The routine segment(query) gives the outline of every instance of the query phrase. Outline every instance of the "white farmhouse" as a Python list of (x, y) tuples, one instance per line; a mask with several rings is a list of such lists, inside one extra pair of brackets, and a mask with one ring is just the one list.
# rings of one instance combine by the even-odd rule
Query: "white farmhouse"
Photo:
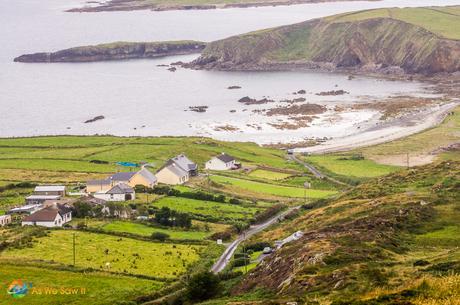
[(235, 158), (225, 153), (223, 153), (219, 155), (214, 157), (210, 160), (206, 162), (205, 167), (206, 169), (219, 171), (228, 170), (232, 169), (236, 167), (236, 162)]
[(101, 199), (107, 201), (121, 201), (134, 200), (135, 198), (135, 192), (133, 188), (128, 185), (124, 183), (119, 183), (107, 191), (105, 192), (96, 192), (93, 196), (98, 199)]
[(30, 225), (34, 225), (48, 227), (62, 227), (66, 223), (72, 221), (72, 214), (71, 209), (63, 205), (58, 205), (54, 206), (50, 206), (46, 208), (40, 210), (24, 218), (22, 222), (22, 226)]

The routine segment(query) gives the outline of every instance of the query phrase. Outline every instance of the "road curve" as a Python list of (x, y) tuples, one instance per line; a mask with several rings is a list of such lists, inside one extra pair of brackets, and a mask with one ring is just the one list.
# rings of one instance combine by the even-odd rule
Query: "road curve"
[(295, 206), (297, 207), (292, 207), (280, 213), (264, 222), (263, 223), (251, 226), (250, 228), (239, 235), (237, 239), (233, 241), (230, 245), (228, 245), (225, 251), (212, 267), (210, 272), (218, 273), (225, 269), (225, 268), (229, 263), (238, 246), (245, 240), (253, 235), (262, 231), (279, 220), (283, 219), (285, 215), (286, 215), (292, 211), (300, 208), (300, 206)]

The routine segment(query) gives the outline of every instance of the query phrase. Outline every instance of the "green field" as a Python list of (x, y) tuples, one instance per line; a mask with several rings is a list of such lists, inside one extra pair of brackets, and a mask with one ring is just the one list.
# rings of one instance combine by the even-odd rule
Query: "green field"
[(183, 231), (171, 229), (167, 229), (157, 228), (145, 225), (140, 223), (136, 223), (123, 221), (115, 221), (106, 224), (101, 227), (104, 230), (110, 232), (128, 233), (133, 234), (144, 236), (151, 236), (153, 232), (159, 232), (164, 233), (169, 235), (171, 239), (184, 240), (203, 240), (214, 232), (187, 231)]
[(165, 207), (178, 211), (192, 214), (196, 216), (211, 217), (217, 219), (220, 221), (230, 221), (248, 219), (252, 218), (259, 209), (254, 207), (246, 207), (238, 205), (227, 204), (208, 201), (204, 201), (178, 197), (164, 197), (154, 202), (153, 205), (158, 208)]
[(257, 169), (249, 173), (249, 176), (252, 177), (265, 179), (272, 180), (282, 180), (292, 176), (292, 174), (283, 173), (260, 169)]
[[(287, 186), (264, 183), (247, 180), (243, 179), (233, 178), (222, 176), (213, 175), (210, 179), (215, 182), (220, 184), (232, 186), (236, 189), (241, 189), (263, 194), (273, 195), (277, 196), (286, 197), (295, 197), (299, 198), (304, 197), (306, 191), (302, 188), (299, 188)], [(323, 190), (307, 189), (306, 192), (307, 197), (312, 198), (324, 198), (335, 194), (335, 191)]]
[[(184, 153), (202, 168), (207, 160), (224, 151), (233, 156), (244, 164), (251, 165), (255, 164), (281, 168), (299, 169), (298, 165), (286, 161), (282, 150), (264, 148), (252, 143), (223, 142), (206, 138), (154, 137), (139, 138), (133, 137), (128, 138), (105, 136), (58, 136), (52, 137), (18, 138), (0, 139), (0, 181), (38, 181), (43, 182), (84, 181), (98, 177), (103, 177), (108, 173), (122, 170), (129, 171), (131, 168), (121, 168), (116, 166), (114, 162), (127, 161), (139, 163), (144, 161), (153, 163), (155, 168), (159, 168), (166, 160), (180, 153)], [(91, 163), (92, 159), (108, 162), (108, 164), (99, 164)]]
[(200, 246), (196, 246), (176, 244), (163, 244), (107, 235), (67, 230), (50, 231), (49, 236), (36, 239), (33, 247), (21, 249), (8, 249), (0, 254), (0, 258), (21, 261), (40, 261), (53, 262), (70, 266), (73, 262), (72, 241), (73, 233), (76, 233), (76, 267), (91, 268), (114, 272), (142, 275), (163, 278), (175, 278), (186, 271), (187, 266), (199, 259)]
[(329, 17), (327, 19), (332, 20), (335, 22), (343, 22), (363, 20), (373, 18), (391, 18), (401, 20), (424, 28), (441, 36), (452, 39), (460, 39), (460, 6), (453, 7), (433, 7), (411, 8), (386, 8), (382, 9), (368, 10)]
[(335, 174), (343, 176), (350, 176), (358, 178), (368, 178), (386, 175), (399, 169), (398, 167), (379, 164), (371, 160), (364, 159), (360, 160), (352, 160), (350, 155), (312, 155), (304, 158), (306, 162), (311, 163), (327, 170)]
[[(14, 263), (2, 263), (0, 265), (0, 280), (3, 286), (0, 295), (0, 305), (7, 305), (15, 304), (22, 305), (54, 305), (61, 304), (84, 305), (89, 303), (94, 305), (117, 304), (123, 300), (132, 300), (135, 296), (144, 295), (156, 291), (162, 287), (162, 283), (150, 280), (124, 276), (120, 276), (107, 273), (97, 272), (83, 272), (60, 271), (37, 266), (31, 266)], [(21, 278), (24, 282), (31, 283), (35, 291), (33, 294), (31, 289), (28, 294), (22, 298), (14, 298), (6, 294), (6, 288), (12, 281)], [(65, 294), (60, 292), (77, 288), (78, 294)], [(43, 292), (47, 289), (58, 289), (58, 294), (47, 294)], [(81, 288), (84, 288), (84, 293), (81, 293)], [(36, 292), (42, 291), (41, 295)]]

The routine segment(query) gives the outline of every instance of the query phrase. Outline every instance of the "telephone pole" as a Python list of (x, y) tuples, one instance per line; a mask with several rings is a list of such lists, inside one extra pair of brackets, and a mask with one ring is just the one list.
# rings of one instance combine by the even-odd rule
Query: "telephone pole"
[(76, 235), (74, 231), (73, 236), (73, 265), (75, 268), (76, 260), (76, 250), (75, 245)]

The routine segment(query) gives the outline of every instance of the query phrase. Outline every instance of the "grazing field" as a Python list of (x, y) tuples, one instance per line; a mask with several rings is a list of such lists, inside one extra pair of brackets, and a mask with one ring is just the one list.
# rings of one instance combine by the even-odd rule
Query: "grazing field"
[(154, 202), (153, 205), (159, 208), (163, 207), (167, 207), (173, 210), (189, 213), (195, 216), (207, 218), (210, 217), (214, 219), (214, 221), (232, 221), (252, 218), (259, 209), (254, 207), (246, 207), (238, 205), (228, 204), (209, 201), (204, 201), (178, 197), (165, 197)]
[(361, 159), (363, 160), (353, 160), (351, 155), (314, 155), (312, 156), (304, 157), (305, 161), (311, 163), (327, 170), (335, 174), (343, 176), (350, 176), (358, 178), (368, 178), (386, 175), (399, 169), (398, 167), (379, 164), (371, 160)]
[(121, 300), (129, 300), (133, 299), (137, 296), (151, 293), (158, 290), (164, 285), (160, 282), (132, 277), (121, 276), (100, 272), (76, 272), (55, 270), (38, 265), (34, 266), (22, 265), (15, 263), (0, 263), (0, 281), (6, 286), (14, 280), (19, 279), (32, 284), (36, 291), (43, 290), (47, 288), (62, 290), (78, 288), (79, 292), (84, 288), (84, 293), (72, 294), (39, 294), (30, 292), (24, 298), (14, 298), (7, 295), (5, 290), (2, 289), (2, 293), (0, 297), (0, 305), (6, 305), (14, 304), (21, 305), (52, 305), (61, 304), (84, 305), (89, 304), (96, 305), (115, 304), (120, 304)]
[(363, 20), (373, 18), (391, 18), (401, 20), (424, 28), (441, 36), (452, 39), (460, 39), (460, 31), (458, 27), (454, 26), (460, 22), (460, 6), (453, 7), (436, 7), (408, 8), (404, 9), (398, 8), (390, 8), (367, 10), (339, 15), (325, 18), (337, 22), (345, 22)]
[[(240, 189), (247, 190), (263, 194), (266, 194), (284, 197), (296, 197), (300, 198), (305, 196), (305, 190), (301, 188), (279, 185), (257, 182), (243, 179), (233, 178), (222, 176), (213, 175), (209, 178), (213, 181), (220, 184), (232, 186), (236, 189)], [(307, 189), (306, 192), (307, 197), (312, 198), (324, 198), (335, 194), (335, 191), (323, 190)]]
[[(406, 164), (407, 153), (409, 153), (410, 161), (412, 165), (429, 163), (435, 156), (430, 153), (436, 151), (451, 144), (460, 142), (460, 107), (456, 107), (453, 114), (449, 116), (438, 126), (402, 139), (365, 148), (358, 150), (366, 157), (380, 163), (402, 165)], [(421, 157), (427, 161), (417, 163), (417, 159)], [(453, 157), (458, 156), (458, 150), (450, 154)], [(441, 158), (445, 155), (441, 153)], [(451, 157), (447, 154), (446, 158)]]
[(159, 232), (163, 233), (168, 234), (171, 239), (196, 240), (203, 240), (214, 232), (188, 231), (182, 231), (178, 230), (170, 229), (157, 228), (146, 225), (140, 223), (136, 223), (123, 221), (114, 221), (106, 224), (101, 227), (104, 230), (110, 232), (121, 232), (139, 235), (144, 236), (151, 236), (155, 232)]
[(33, 247), (21, 249), (8, 249), (0, 254), (0, 258), (28, 261), (40, 260), (67, 265), (73, 264), (72, 240), (74, 232), (76, 235), (76, 266), (85, 268), (89, 267), (107, 271), (148, 276), (162, 278), (174, 278), (185, 272), (188, 265), (199, 259), (199, 252), (202, 247), (189, 245), (156, 243), (107, 235), (67, 230), (50, 231), (49, 236), (38, 238), (34, 243)]
[(293, 175), (285, 173), (270, 171), (261, 169), (257, 169), (249, 173), (249, 176), (252, 177), (265, 179), (272, 180), (282, 180), (292, 176)]
[[(284, 157), (284, 151), (275, 149), (261, 147), (253, 143), (223, 142), (206, 138), (185, 137), (148, 137), (144, 138), (130, 137), (126, 138), (107, 136), (57, 136), (52, 137), (15, 138), (0, 139), (0, 180), (9, 181), (72, 182), (104, 177), (106, 173), (123, 170), (127, 171), (133, 169), (116, 167), (115, 163), (119, 161), (146, 162), (153, 164), (154, 169), (159, 168), (166, 160), (180, 153), (184, 153), (202, 168), (207, 160), (224, 151), (247, 165), (263, 165), (280, 168), (302, 169), (296, 164), (287, 162)], [(90, 161), (103, 161), (107, 164), (97, 164)]]

